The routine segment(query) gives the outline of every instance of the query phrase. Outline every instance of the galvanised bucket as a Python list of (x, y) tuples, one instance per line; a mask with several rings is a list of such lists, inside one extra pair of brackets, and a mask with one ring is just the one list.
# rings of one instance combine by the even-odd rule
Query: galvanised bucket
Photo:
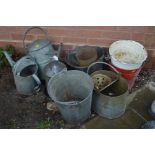
[(106, 117), (104, 118), (112, 119), (117, 118), (124, 114), (127, 106), (129, 104), (128, 101), (128, 94), (129, 96), (128, 88), (128, 84), (126, 80), (124, 78), (120, 77), (118, 81), (109, 87), (104, 90), (104, 91), (99, 94), (98, 94), (95, 92), (94, 91), (93, 98), (93, 108), (95, 112), (101, 116)]
[(113, 72), (119, 76), (118, 80), (114, 83), (99, 93), (98, 93), (94, 91), (93, 96), (93, 105), (92, 107), (95, 112), (99, 115), (106, 118), (111, 119), (117, 118), (124, 114), (126, 107), (129, 103), (128, 102), (130, 101), (128, 97), (129, 92), (128, 91), (128, 84), (126, 80), (127, 79), (122, 78), (118, 71), (112, 66), (110, 64), (103, 62), (94, 62), (96, 63), (92, 63), (88, 68), (87, 73), (90, 75), (96, 71), (108, 71), (106, 70)]
[(66, 122), (73, 124), (77, 124), (82, 122), (88, 119), (91, 114), (92, 95), (94, 86), (93, 82), (89, 75), (81, 71), (80, 71), (73, 70), (61, 73), (60, 73), (56, 75), (53, 78), (52, 77), (48, 83), (48, 93), (51, 98), (56, 104)]

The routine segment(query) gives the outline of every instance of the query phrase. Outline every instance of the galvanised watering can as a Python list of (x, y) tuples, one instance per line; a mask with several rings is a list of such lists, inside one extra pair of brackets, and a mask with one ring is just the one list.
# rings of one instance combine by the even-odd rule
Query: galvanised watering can
[[(36, 61), (38, 65), (39, 69), (39, 76), (42, 80), (43, 78), (43, 69), (48, 63), (54, 59), (58, 59), (57, 53), (58, 55), (62, 49), (62, 43), (59, 47), (58, 51), (55, 51), (51, 43), (48, 38), (48, 35), (46, 31), (40, 27), (32, 27), (28, 29), (27, 30), (24, 35), (23, 42), (23, 46), (26, 51), (28, 55), (32, 56)], [(38, 29), (42, 31), (44, 33), (45, 37), (44, 39), (38, 39), (29, 44), (26, 45), (25, 42), (26, 37), (28, 33), (32, 30), (34, 29)]]
[(31, 95), (38, 92), (40, 89), (41, 83), (38, 77), (37, 78), (38, 71), (38, 67), (35, 61), (32, 57), (29, 56), (25, 56), (20, 59), (16, 62), (13, 61), (9, 54), (5, 51), (3, 52), (6, 57), (12, 68), (12, 70), (16, 87), (17, 90), (19, 94), (26, 95)]

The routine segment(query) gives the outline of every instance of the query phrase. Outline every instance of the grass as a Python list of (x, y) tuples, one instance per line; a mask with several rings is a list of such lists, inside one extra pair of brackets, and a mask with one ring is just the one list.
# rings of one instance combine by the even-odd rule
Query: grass
[(54, 127), (59, 128), (64, 128), (65, 126), (65, 124), (63, 120), (54, 120), (56, 121), (51, 120), (47, 121), (49, 120), (41, 120), (36, 123), (36, 128), (39, 129), (45, 129), (54, 128), (52, 127), (56, 128)]
[(53, 121), (44, 120), (42, 120), (36, 123), (36, 128), (39, 129), (47, 129), (51, 126), (52, 122)]

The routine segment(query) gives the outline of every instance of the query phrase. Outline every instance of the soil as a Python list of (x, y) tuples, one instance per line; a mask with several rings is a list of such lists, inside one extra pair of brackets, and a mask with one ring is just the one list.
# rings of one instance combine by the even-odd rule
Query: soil
[(132, 89), (132, 91), (134, 91), (140, 88), (151, 81), (155, 82), (155, 70), (149, 69), (145, 70), (147, 69), (142, 69), (138, 76), (137, 77), (134, 85)]
[(0, 128), (6, 129), (11, 128), (11, 129), (16, 128), (14, 129), (23, 128), (29, 129), (40, 128), (78, 128), (74, 126), (71, 126), (65, 123), (61, 115), (58, 110), (50, 110), (52, 111), (47, 110), (47, 104), (50, 100), (50, 98), (46, 96), (43, 87), (42, 90), (38, 94), (31, 96), (24, 96), (17, 93), (14, 82), (13, 76), (11, 70), (11, 68), (7, 67), (1, 70), (0, 71), (0, 122)]
[[(10, 67), (6, 67), (0, 70), (0, 124), (0, 128), (5, 129), (13, 129), (24, 128), (28, 129), (41, 128), (57, 128), (55, 129), (64, 128), (80, 128), (80, 125), (73, 126), (66, 124), (58, 110), (47, 110), (47, 104), (51, 101), (49, 97), (46, 95), (44, 87), (39, 93), (35, 95), (29, 96), (24, 96), (17, 93), (15, 86), (13, 77), (12, 72)], [(133, 88), (133, 90), (135, 90), (141, 87), (154, 78), (155, 79), (153, 75), (155, 75), (155, 71), (149, 70), (142, 70), (137, 79)], [(94, 115), (93, 113), (92, 116)]]

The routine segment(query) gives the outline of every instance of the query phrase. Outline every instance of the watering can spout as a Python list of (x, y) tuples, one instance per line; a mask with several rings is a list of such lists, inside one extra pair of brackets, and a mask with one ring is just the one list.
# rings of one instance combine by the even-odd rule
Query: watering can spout
[(60, 43), (58, 50), (57, 58), (58, 57), (59, 59), (62, 49), (63, 51), (63, 45), (64, 47), (63, 43)]
[(11, 57), (7, 52), (8, 51), (3, 51), (4, 54), (8, 61), (11, 66), (12, 67), (13, 67), (15, 63)]

